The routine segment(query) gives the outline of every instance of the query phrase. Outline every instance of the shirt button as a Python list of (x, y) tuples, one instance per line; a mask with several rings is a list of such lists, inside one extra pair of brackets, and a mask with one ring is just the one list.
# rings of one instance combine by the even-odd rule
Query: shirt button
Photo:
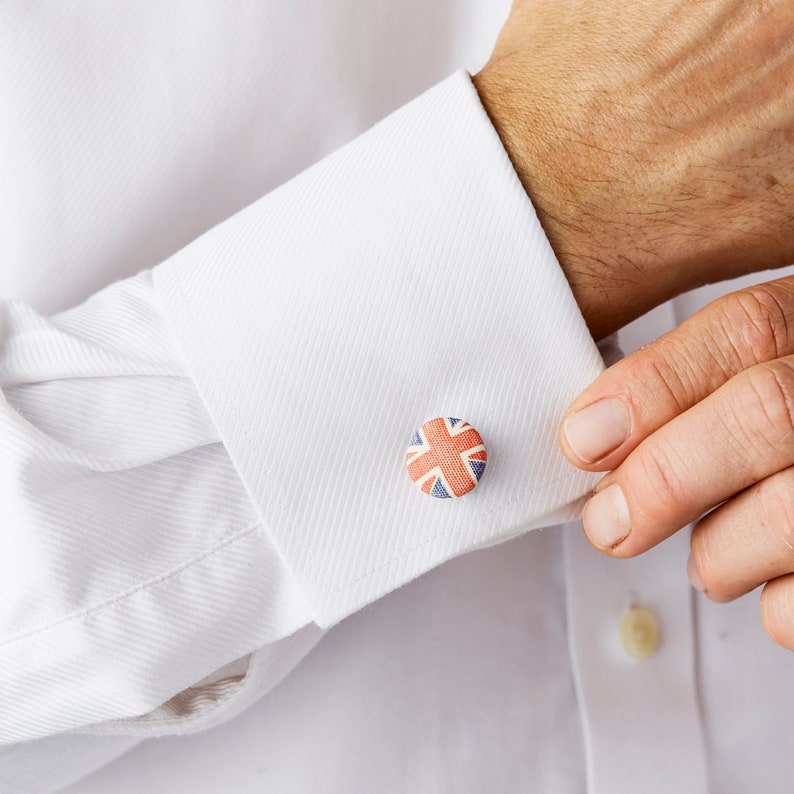
[(628, 609), (624, 614), (620, 622), (620, 637), (622, 645), (627, 655), (637, 659), (644, 659), (653, 655), (659, 645), (659, 630), (657, 620), (651, 611), (643, 607), (634, 606)]
[(469, 423), (457, 418), (438, 417), (423, 424), (412, 436), (405, 458), (409, 476), (424, 493), (437, 498), (452, 498), (462, 496), (470, 491), (478, 484), (486, 465), (487, 453), (480, 435)]

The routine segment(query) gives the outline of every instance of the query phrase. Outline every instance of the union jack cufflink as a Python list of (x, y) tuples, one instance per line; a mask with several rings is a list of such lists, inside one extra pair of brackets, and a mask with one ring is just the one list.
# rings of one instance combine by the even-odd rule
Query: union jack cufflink
[(410, 478), (425, 493), (436, 498), (453, 498), (460, 497), (473, 490), (480, 480), (487, 462), (487, 452), (480, 435), (469, 423), (457, 418), (437, 417), (423, 424), (413, 435), (406, 453), (406, 464)]

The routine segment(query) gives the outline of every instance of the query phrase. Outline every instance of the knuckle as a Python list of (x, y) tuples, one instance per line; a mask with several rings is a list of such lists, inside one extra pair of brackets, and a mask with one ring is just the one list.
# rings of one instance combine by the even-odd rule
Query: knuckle
[(761, 503), (761, 519), (765, 526), (767, 537), (771, 537), (777, 553), (781, 554), (786, 558), (794, 558), (794, 466), (762, 481), (759, 490), (759, 499)]
[(630, 491), (640, 494), (652, 494), (654, 498), (642, 500), (641, 508), (645, 518), (654, 524), (667, 525), (671, 519), (681, 513), (681, 505), (686, 503), (688, 497), (685, 491), (682, 464), (674, 448), (670, 444), (657, 445), (644, 451), (635, 462), (630, 475)]
[(751, 368), (747, 372), (748, 400), (739, 406), (738, 419), (752, 435), (756, 439), (760, 437), (775, 444), (790, 441), (794, 436), (794, 366), (784, 358)]
[(670, 404), (676, 413), (682, 413), (692, 402), (691, 395), (695, 390), (690, 382), (685, 379), (685, 374), (681, 367), (677, 367), (671, 363), (671, 359), (680, 360), (680, 356), (676, 356), (677, 351), (668, 351), (663, 346), (663, 340), (657, 340), (656, 344), (648, 350), (650, 354), (643, 357), (637, 376), (641, 386), (642, 402), (646, 404)]
[(720, 330), (742, 364), (746, 367), (755, 363), (779, 358), (789, 348), (790, 334), (789, 326), (794, 316), (794, 306), (789, 306), (790, 297), (784, 288), (776, 283), (769, 283), (746, 288), (730, 294), (721, 299)]

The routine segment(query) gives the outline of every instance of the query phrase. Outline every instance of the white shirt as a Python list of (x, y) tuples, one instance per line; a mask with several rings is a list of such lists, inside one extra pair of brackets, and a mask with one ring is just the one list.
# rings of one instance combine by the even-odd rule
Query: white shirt
[[(787, 750), (794, 725), (794, 660), (762, 634), (754, 595), (722, 607), (695, 596), (686, 581), (687, 532), (633, 561), (610, 560), (589, 549), (573, 519), (595, 479), (567, 465), (553, 441), (559, 415), (603, 366), (541, 228), (466, 75), (482, 64), (508, 7), (406, 2), (359, 4), (181, 4), (96, 5), (34, 14), (23, 3), (0, 10), (0, 92), (14, 113), (1, 130), (3, 283), (0, 429), (3, 533), (0, 544), (0, 792), (53, 792), (128, 753), (66, 791), (357, 791), (730, 792), (786, 790), (794, 765)], [(432, 500), (413, 487), (404, 469), (404, 450), (415, 427), (436, 415), (462, 416), (480, 430), (489, 449), (488, 469), (476, 490), (460, 500)], [(631, 603), (650, 607), (662, 628), (660, 650), (644, 662), (627, 658), (618, 641), (617, 622)], [(621, 335), (626, 351), (665, 330), (706, 299), (699, 293), (663, 307)], [(288, 179), (386, 116), (385, 121), (295, 179)], [(390, 116), (397, 107), (438, 81), (439, 85)], [(66, 307), (124, 276), (73, 310)]]

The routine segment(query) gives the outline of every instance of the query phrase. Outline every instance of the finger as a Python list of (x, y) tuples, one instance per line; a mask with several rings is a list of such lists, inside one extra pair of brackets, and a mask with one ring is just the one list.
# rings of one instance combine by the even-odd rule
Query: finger
[(584, 529), (594, 546), (618, 556), (632, 556), (644, 552), (688, 523), (735, 494), (794, 463), (794, 355), (758, 365), (741, 373), (703, 400), (659, 429), (640, 444), (618, 468), (604, 477), (583, 512)]
[(740, 372), (755, 365), (794, 353), (794, 277), (787, 277), (726, 295), (707, 306), (672, 331), (610, 367), (574, 401), (563, 418), (558, 435), (561, 448), (572, 463), (580, 468), (605, 472), (618, 466), (640, 442), (673, 418), (696, 404)]
[(794, 650), (794, 573), (771, 581), (765, 586), (761, 596), (761, 616), (765, 631), (777, 643), (790, 650)]
[(794, 571), (794, 467), (789, 467), (749, 488), (716, 509), (699, 521), (693, 529), (691, 540), (691, 562), (699, 581), (692, 582), (713, 600), (723, 602), (738, 598), (766, 582)]

